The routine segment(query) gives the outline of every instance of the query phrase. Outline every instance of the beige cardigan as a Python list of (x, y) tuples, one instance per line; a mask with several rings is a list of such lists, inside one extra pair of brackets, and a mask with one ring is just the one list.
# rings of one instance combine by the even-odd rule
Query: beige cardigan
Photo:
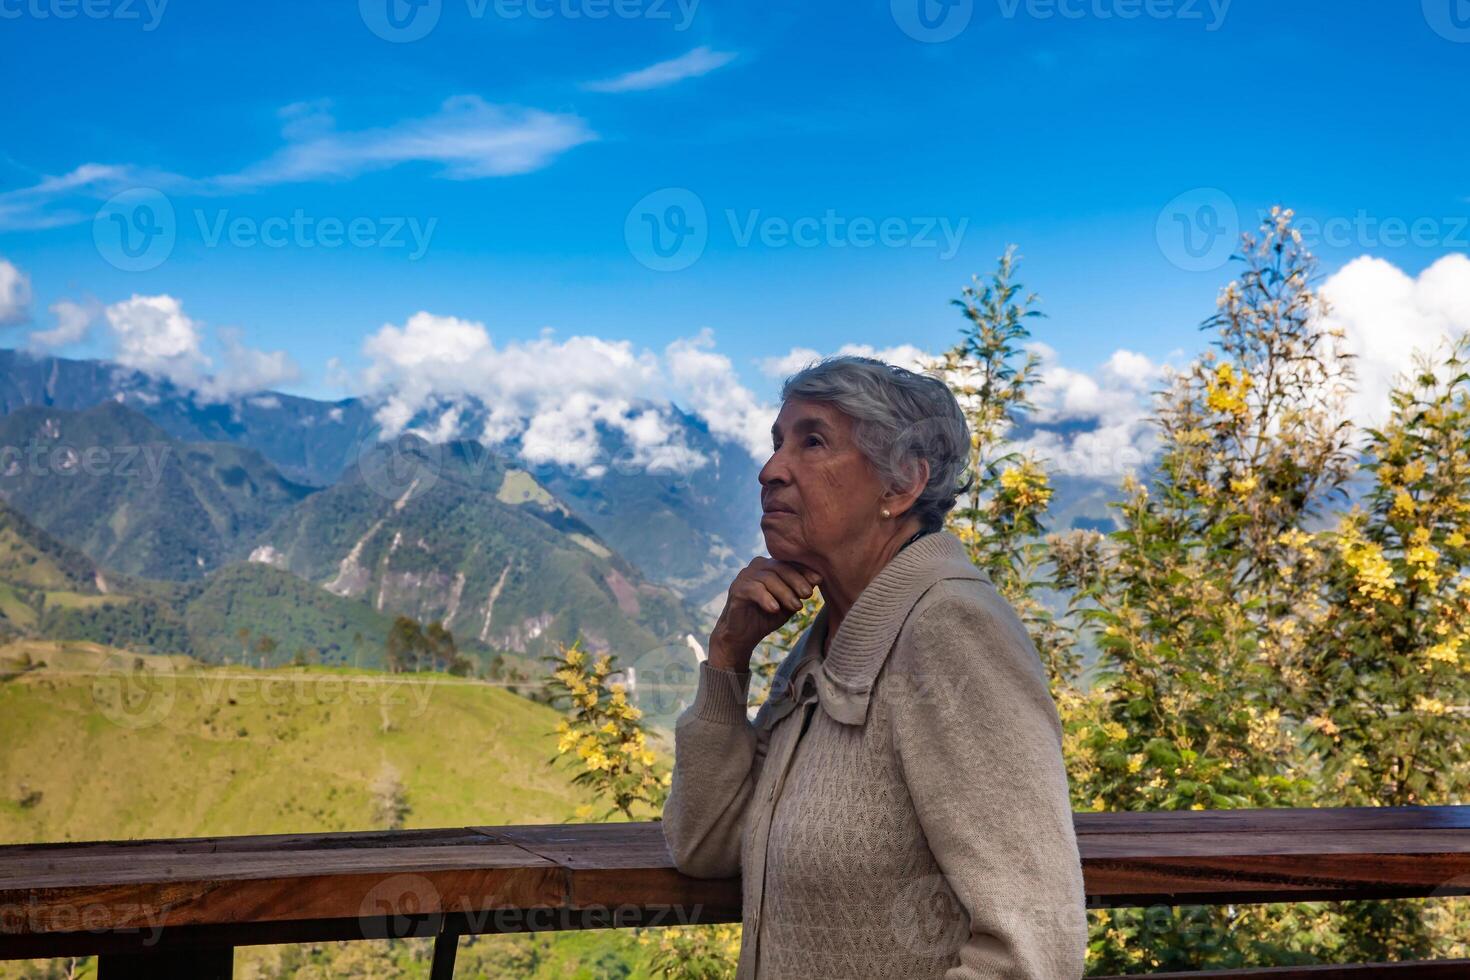
[(695, 701), (676, 719), (674, 772), (662, 826), (677, 868), (700, 878), (742, 876), (743, 928), (738, 979), (833, 978), (1075, 980), (1083, 975), (1087, 930), (1083, 881), (1061, 751), (1061, 727), (1037, 652), (1021, 622), (950, 532), (925, 535), (893, 558), (858, 597), (823, 659), (824, 612), (779, 667), (770, 697), (751, 723), (746, 705), (751, 674), (700, 666)]

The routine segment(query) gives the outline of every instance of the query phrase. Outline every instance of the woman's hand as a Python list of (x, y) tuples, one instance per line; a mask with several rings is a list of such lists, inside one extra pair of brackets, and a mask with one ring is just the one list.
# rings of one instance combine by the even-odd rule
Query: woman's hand
[(709, 661), (713, 668), (746, 672), (755, 647), (768, 635), (780, 627), (799, 611), (820, 581), (818, 573), (802, 565), (757, 556), (738, 574), (729, 588), (726, 602), (710, 638)]

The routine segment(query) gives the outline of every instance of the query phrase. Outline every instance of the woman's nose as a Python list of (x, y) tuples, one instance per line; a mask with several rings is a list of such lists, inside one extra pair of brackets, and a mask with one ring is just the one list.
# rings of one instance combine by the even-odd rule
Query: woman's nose
[(758, 479), (761, 485), (766, 486), (771, 484), (788, 482), (786, 476), (786, 468), (780, 453), (776, 452), (771, 455), (758, 474)]

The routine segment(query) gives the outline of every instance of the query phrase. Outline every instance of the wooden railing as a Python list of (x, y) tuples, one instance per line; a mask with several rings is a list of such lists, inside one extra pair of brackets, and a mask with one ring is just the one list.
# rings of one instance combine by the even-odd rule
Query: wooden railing
[[(0, 959), (99, 955), (100, 980), (181, 977), (205, 980), (230, 976), (234, 946), (420, 936), (436, 939), (431, 978), (452, 977), (458, 937), (474, 934), (740, 921), (739, 879), (691, 879), (674, 869), (658, 823), (610, 824), (483, 827), (441, 830), (0, 847)], [(1075, 818), (1090, 908), (1470, 895), (1470, 806), (1076, 814)], [(1470, 959), (1384, 965), (1304, 967), (1155, 975), (1327, 980), (1346, 977), (1470, 978)]]

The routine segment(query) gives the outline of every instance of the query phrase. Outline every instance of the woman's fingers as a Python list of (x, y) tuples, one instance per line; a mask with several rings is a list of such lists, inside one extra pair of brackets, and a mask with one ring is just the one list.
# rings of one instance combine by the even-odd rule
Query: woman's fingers
[(769, 595), (775, 598), (779, 609), (784, 609), (788, 612), (794, 612), (802, 607), (803, 600), (778, 573), (768, 568), (757, 575), (757, 580)]
[(801, 609), (821, 579), (815, 572), (794, 563), (758, 558), (748, 565), (732, 586), (731, 597), (744, 600), (770, 615), (793, 614)]
[(764, 582), (757, 578), (749, 577), (732, 592), (733, 597), (743, 600), (770, 614), (778, 614), (781, 610), (781, 603), (769, 590)]
[(791, 591), (804, 602), (812, 593), (816, 583), (813, 579), (816, 573), (808, 573), (799, 566), (790, 563), (778, 562), (771, 565), (770, 570), (779, 576)]

